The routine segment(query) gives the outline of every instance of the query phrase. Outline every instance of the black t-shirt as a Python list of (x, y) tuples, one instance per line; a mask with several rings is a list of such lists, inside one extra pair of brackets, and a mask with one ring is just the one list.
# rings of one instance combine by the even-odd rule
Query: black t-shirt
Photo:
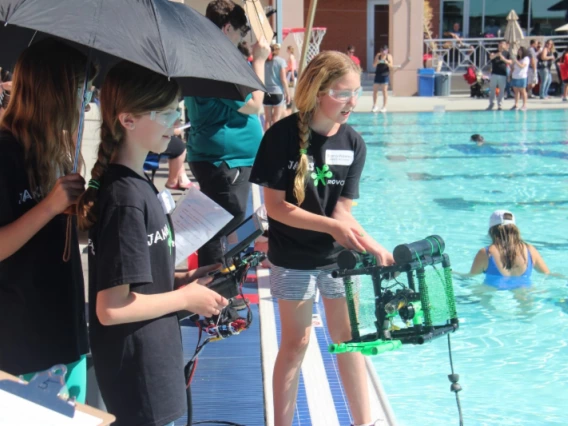
[(156, 189), (148, 180), (126, 167), (111, 164), (101, 183), (97, 224), (91, 230), (89, 236), (89, 293), (90, 337), (96, 375), (102, 395), (108, 410), (117, 417), (116, 425), (164, 425), (181, 417), (187, 411), (183, 367), (184, 369), (180, 327), (175, 313), (151, 320), (110, 326), (101, 325), (96, 314), (97, 292), (128, 283), (133, 292), (148, 295), (172, 291), (174, 286), (175, 254), (173, 228), (158, 199)]
[[(76, 226), (72, 227), (70, 260), (66, 263), (62, 260), (65, 246), (67, 215), (57, 215), (13, 255), (0, 262), (0, 369), (15, 375), (31, 373), (47, 369), (58, 363), (71, 363), (79, 360), (80, 356), (88, 352), (88, 343), (85, 312), (84, 285)], [(38, 205), (35, 196), (39, 191), (30, 188), (25, 168), (23, 148), (10, 133), (0, 131), (0, 158), (2, 162), (0, 169), (0, 227), (10, 224)]]
[[(348, 125), (342, 125), (336, 134), (330, 137), (322, 136), (311, 129), (311, 140), (307, 152), (309, 159), (309, 172), (305, 179), (306, 185), (305, 199), (300, 207), (309, 212), (328, 217), (332, 214), (340, 196), (351, 199), (359, 198), (359, 181), (364, 165), (366, 153), (366, 147), (362, 137)], [(285, 201), (297, 205), (297, 201), (293, 194), (294, 181), (299, 153), (298, 115), (294, 114), (274, 124), (266, 133), (260, 146), (251, 174), (250, 181), (259, 185), (286, 192)], [(269, 217), (269, 244), (268, 257), (273, 264), (290, 269), (312, 269), (333, 264), (341, 248), (329, 234), (291, 227)]]
[[(492, 66), (492, 74), (498, 75), (507, 76), (507, 69), (508, 65), (498, 56), (491, 60)], [(510, 56), (509, 52), (503, 50), (502, 55), (505, 59), (510, 60)]]

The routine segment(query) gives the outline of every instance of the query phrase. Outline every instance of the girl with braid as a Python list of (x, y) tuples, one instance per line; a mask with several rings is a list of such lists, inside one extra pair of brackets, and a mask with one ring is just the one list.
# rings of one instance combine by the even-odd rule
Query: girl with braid
[(172, 136), (174, 123), (180, 118), (177, 109), (180, 90), (176, 81), (128, 62), (121, 62), (110, 70), (101, 88), (100, 102), (102, 118), (100, 142), (97, 161), (92, 170), (92, 178), (78, 205), (79, 226), (89, 230), (89, 291), (90, 339), (96, 375), (103, 399), (109, 411), (117, 417), (116, 425), (162, 426), (172, 424), (187, 411), (181, 336), (177, 312), (188, 311), (210, 317), (218, 313), (228, 303), (223, 297), (204, 286), (212, 278), (201, 278), (219, 265), (182, 273), (175, 273), (175, 251), (172, 224), (160, 202), (158, 191), (144, 173), (143, 165), (148, 152), (164, 152)]
[[(264, 135), (252, 170), (251, 181), (264, 187), (264, 199), (269, 221), (269, 242), (268, 257), (273, 265), (271, 272), (271, 293), (278, 301), (282, 330), (280, 347), (274, 370), (273, 383), (275, 426), (290, 426), (293, 420), (301, 365), (311, 334), (313, 300), (317, 287), (323, 298), (329, 332), (334, 342), (344, 342), (351, 339), (350, 327), (343, 280), (331, 278), (330, 272), (335, 267), (338, 252), (345, 248), (374, 254), (380, 264), (389, 265), (393, 263), (392, 255), (365, 233), (351, 213), (352, 200), (359, 197), (359, 182), (365, 160), (366, 148), (361, 136), (346, 123), (361, 93), (360, 70), (346, 54), (329, 51), (318, 54), (302, 73), (298, 83), (295, 100), (299, 112), (274, 124)], [(372, 425), (364, 359), (360, 353), (346, 353), (337, 355), (337, 362), (353, 420), (354, 425)]]
[[(2, 163), (0, 170), (0, 369), (14, 375), (22, 375), (29, 381), (36, 372), (44, 371), (57, 364), (67, 364), (66, 382), (70, 395), (84, 403), (86, 394), (86, 355), (89, 351), (85, 308), (84, 285), (76, 222), (73, 216), (71, 228), (67, 229), (68, 213), (73, 211), (78, 198), (84, 192), (85, 182), (80, 174), (72, 173), (76, 139), (87, 70), (91, 79), (96, 73), (96, 68), (88, 62), (85, 55), (63, 43), (52, 39), (47, 39), (34, 43), (22, 52), (16, 64), (10, 101), (0, 123), (0, 156)], [(68, 262), (62, 259), (67, 247), (69, 255)], [(87, 92), (85, 102), (89, 102), (91, 93)]]

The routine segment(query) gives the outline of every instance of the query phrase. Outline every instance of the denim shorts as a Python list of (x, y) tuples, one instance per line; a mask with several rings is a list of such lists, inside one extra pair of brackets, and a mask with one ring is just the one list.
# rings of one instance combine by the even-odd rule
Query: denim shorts
[(512, 79), (511, 82), (511, 86), (515, 88), (526, 88), (527, 86), (527, 78), (519, 78), (515, 79)]
[[(345, 297), (345, 286), (342, 278), (334, 278), (330, 275), (332, 270), (337, 269), (337, 265), (311, 270), (303, 270), (289, 269), (273, 265), (271, 269), (270, 275), (271, 295), (278, 299), (300, 301), (314, 299), (316, 292), (316, 288), (318, 288), (322, 296), (329, 299), (335, 299)], [(352, 277), (355, 292), (359, 292), (359, 281), (358, 277)]]
[(389, 75), (385, 75), (387, 76), (375, 76), (374, 80), (374, 84), (384, 85), (389, 84)]

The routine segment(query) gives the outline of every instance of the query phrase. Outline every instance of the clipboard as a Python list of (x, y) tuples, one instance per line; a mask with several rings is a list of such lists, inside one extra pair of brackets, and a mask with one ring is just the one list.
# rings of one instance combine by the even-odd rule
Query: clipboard
[(264, 36), (269, 44), (271, 43), (274, 37), (274, 32), (266, 15), (260, 0), (244, 0), (244, 9), (251, 28), (251, 36), (250, 45), (254, 44)]
[(46, 371), (37, 374), (29, 383), (25, 382), (10, 374), (0, 371), (0, 426), (9, 426), (35, 424), (64, 426), (107, 426), (116, 420), (115, 416), (86, 405), (63, 399), (58, 396), (65, 384), (64, 379), (67, 368), (63, 365), (57, 365)]

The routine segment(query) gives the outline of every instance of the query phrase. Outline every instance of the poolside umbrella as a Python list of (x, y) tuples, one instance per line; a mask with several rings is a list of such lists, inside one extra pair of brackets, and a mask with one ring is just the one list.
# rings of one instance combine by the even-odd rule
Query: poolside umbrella
[(169, 77), (179, 79), (184, 95), (217, 97), (243, 100), (253, 90), (263, 90), (263, 86), (252, 69), (226, 36), (210, 20), (184, 4), (160, 0), (0, 0), (0, 24), (9, 24), (0, 30), (0, 62), (5, 68), (14, 63), (18, 55), (31, 41), (48, 35), (55, 36), (89, 48), (91, 57), (96, 58), (107, 67), (120, 59), (125, 59)]
[(568, 10), (568, 0), (562, 0), (560, 1), (547, 9), (549, 11), (563, 11)]
[(514, 10), (511, 10), (507, 18), (508, 23), (505, 30), (504, 39), (510, 43), (511, 49), (511, 54), (516, 54), (521, 42), (524, 38), (522, 30), (518, 22), (519, 17)]

